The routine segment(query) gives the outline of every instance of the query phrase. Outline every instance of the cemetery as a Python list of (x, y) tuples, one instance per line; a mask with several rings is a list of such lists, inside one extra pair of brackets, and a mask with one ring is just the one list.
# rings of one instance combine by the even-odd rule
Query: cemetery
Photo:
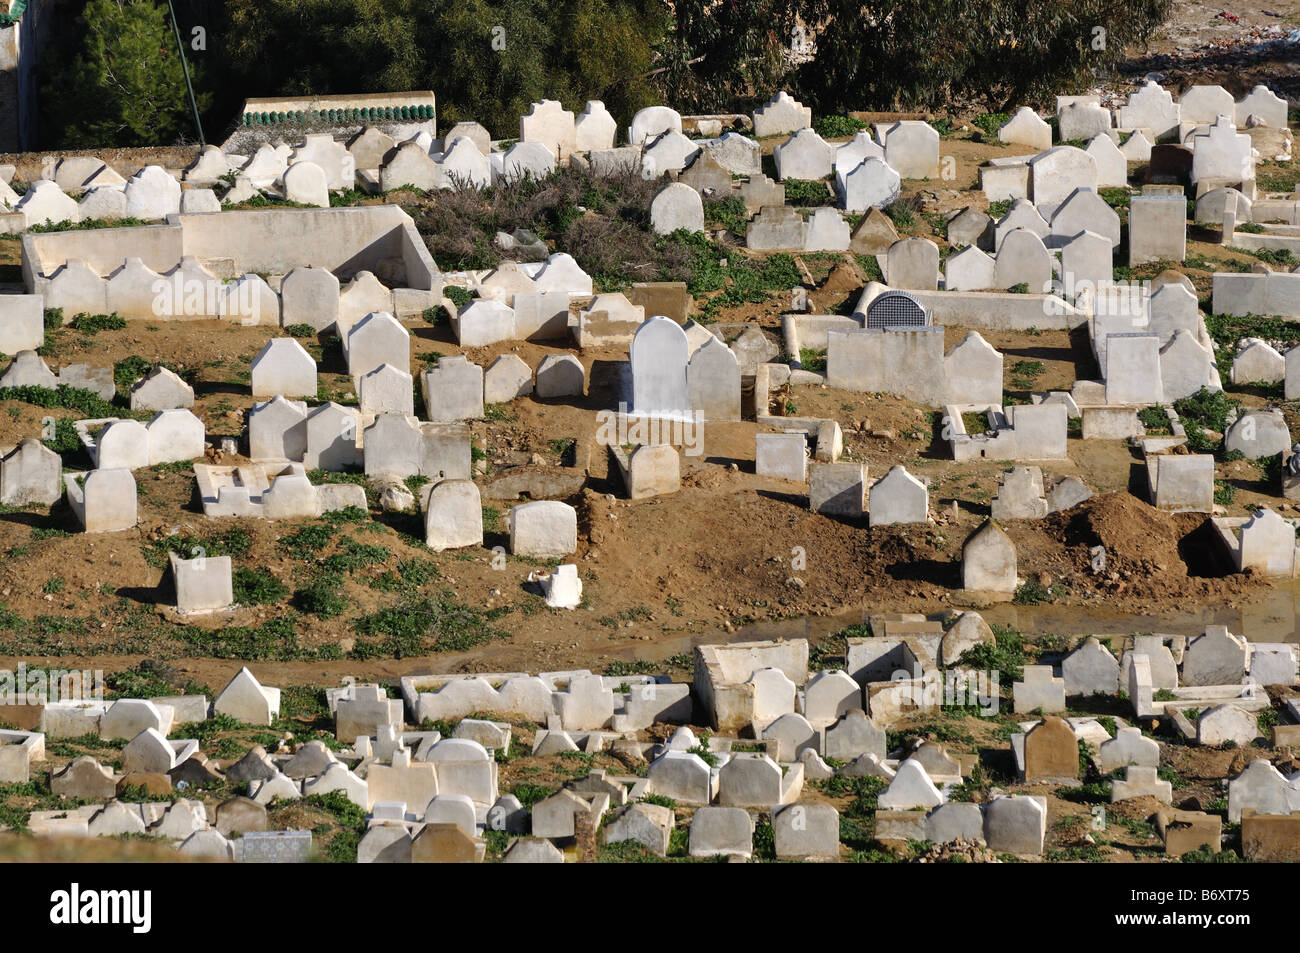
[[(1268, 748), (1290, 748), (1300, 717), (1295, 644), (1253, 642), (1216, 625), (1195, 636), (1106, 634), (1066, 644), (1035, 641), (968, 610), (939, 614), (875, 613), (821, 645), (802, 638), (699, 644), (688, 657), (645, 666), (611, 665), (603, 676), (588, 669), (409, 676), (396, 687), (349, 678), (336, 687), (278, 687), (224, 661), (202, 669), (226, 678), (216, 689), (168, 663), (152, 662), (111, 677), (104, 701), (21, 698), (28, 728), (0, 731), (0, 782), (13, 786), (5, 815), (11, 829), (47, 843), (137, 835), (188, 857), (239, 862), (415, 863), (689, 861), (721, 856), (736, 860), (861, 861), (922, 857), (939, 848), (983, 861), (1154, 860), (1241, 850), (1248, 859), (1294, 859), (1294, 847), (1268, 831), (1298, 810), (1293, 778), (1269, 761)], [(1101, 804), (1113, 828), (1094, 824)]]
[[(144, 856), (225, 862), (486, 863), (751, 862), (1300, 860), (1300, 273), (1300, 166), (1291, 166), (1296, 115), (1284, 88), (1139, 80), (1102, 92), (1072, 89), (995, 113), (956, 109), (824, 112), (789, 89), (755, 89), (747, 112), (699, 113), (688, 103), (538, 98), (501, 121), (445, 105), (438, 90), (250, 98), (226, 133), (197, 145), (14, 152), (0, 158), (0, 844), (88, 842)], [(32, 688), (15, 677), (18, 666), (68, 669)], [(106, 672), (99, 693), (85, 691), (80, 669)]]

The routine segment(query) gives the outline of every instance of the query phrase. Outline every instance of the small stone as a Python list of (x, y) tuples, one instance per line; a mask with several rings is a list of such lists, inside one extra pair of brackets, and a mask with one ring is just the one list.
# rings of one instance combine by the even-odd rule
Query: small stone
[(391, 485), (383, 490), (378, 498), (381, 509), (385, 512), (409, 512), (414, 510), (416, 505), (414, 496), (405, 486)]

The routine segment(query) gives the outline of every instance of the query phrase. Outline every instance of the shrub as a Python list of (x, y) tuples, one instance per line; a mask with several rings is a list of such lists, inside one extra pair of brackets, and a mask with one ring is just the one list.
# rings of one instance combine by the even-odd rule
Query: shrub
[(342, 594), (343, 580), (341, 575), (330, 573), (321, 573), (307, 586), (294, 593), (294, 605), (300, 610), (324, 619), (337, 617), (347, 609), (348, 601)]
[(915, 221), (916, 203), (909, 199), (899, 199), (882, 209), (899, 228), (907, 228), (913, 225)]
[(290, 558), (302, 560), (313, 560), (318, 553), (325, 548), (333, 538), (334, 530), (328, 525), (314, 524), (279, 539), (278, 543)]
[(1156, 406), (1144, 408), (1138, 412), (1138, 417), (1148, 435), (1167, 435), (1172, 433), (1169, 420), (1163, 408)]
[(1230, 505), (1235, 501), (1236, 487), (1224, 480), (1215, 480), (1213, 502), (1224, 507)]
[(469, 289), (461, 286), (451, 285), (446, 285), (443, 290), (443, 295), (454, 303), (459, 308), (464, 306), (476, 298), (475, 294)]
[(800, 351), (800, 362), (802, 369), (813, 372), (821, 373), (825, 372), (826, 366), (826, 351), (801, 348)]
[(288, 594), (288, 587), (275, 576), (264, 569), (255, 570), (247, 567), (241, 567), (234, 570), (232, 578), (234, 601), (242, 605), (259, 605), (281, 602)]
[[(833, 113), (851, 101), (855, 108), (935, 109), (956, 101), (974, 101), (991, 110), (1050, 97), (1060, 89), (1091, 83), (1094, 71), (1114, 68), (1130, 45), (1140, 46), (1169, 14), (1171, 0), (1140, 0), (1125, 5), (1123, 16), (1115, 16), (1106, 0), (1084, 0), (1066, 5), (1014, 0), (965, 0), (938, 4), (924, 0), (897, 0), (865, 20), (859, 3), (836, 1), (788, 8), (806, 23), (818, 22), (815, 59), (797, 64), (790, 90), (817, 113)], [(1094, 48), (1092, 26), (1106, 23), (1108, 40), (1103, 50)], [(936, 17), (941, 17), (945, 42), (939, 46), (929, 40), (936, 27)]]
[(824, 139), (833, 139), (851, 137), (859, 131), (869, 128), (869, 123), (846, 115), (827, 115), (818, 117), (813, 124), (814, 131)]
[(795, 179), (784, 179), (786, 201), (790, 204), (798, 206), (823, 206), (833, 204), (833, 199), (826, 184), (820, 181)]
[(710, 202), (705, 203), (704, 209), (706, 222), (717, 227), (724, 228), (739, 236), (743, 236), (746, 232), (748, 221), (748, 216), (743, 199), (738, 196), (730, 196), (722, 201)]
[(1010, 367), (1010, 371), (1012, 375), (1012, 384), (1022, 390), (1032, 389), (1036, 378), (1045, 370), (1043, 362), (1030, 360), (1020, 360)]
[(76, 410), (83, 418), (117, 417), (121, 415), (121, 409), (91, 391), (60, 384), (54, 389), (34, 385), (0, 388), (0, 400), (16, 400), (46, 408)]
[(1010, 114), (1005, 112), (985, 113), (973, 119), (973, 124), (989, 138), (996, 138), (1000, 128), (1010, 120)]
[(965, 651), (959, 659), (961, 665), (988, 670), (996, 670), (1000, 673), (1001, 683), (1008, 684), (1023, 678), (1023, 666), (1026, 660), (1023, 637), (1019, 631), (1007, 626), (992, 625), (995, 638), (993, 643), (984, 642)]
[(92, 335), (104, 330), (122, 330), (126, 328), (127, 324), (126, 320), (115, 313), (106, 315), (102, 314), (91, 315), (80, 312), (68, 325), (78, 331)]
[(1051, 589), (1033, 580), (1029, 580), (1017, 587), (1012, 600), (1014, 604), (1033, 605), (1051, 601), (1053, 595)]
[(361, 616), (353, 625), (358, 635), (378, 637), (373, 639), (359, 639), (351, 656), (359, 660), (382, 657), (404, 658), (417, 656), (432, 651), (463, 651), (491, 640), (505, 638), (507, 634), (490, 624), (487, 613), (456, 602), (449, 592), (434, 596), (406, 599), (400, 604)]
[(1215, 453), (1221, 448), (1221, 440), (1211, 439), (1204, 431), (1211, 430), (1221, 433), (1226, 429), (1229, 413), (1239, 406), (1239, 402), (1226, 396), (1222, 391), (1212, 392), (1203, 387), (1197, 394), (1175, 401), (1174, 406), (1186, 433), (1188, 449), (1197, 453)]
[(193, 559), (200, 555), (208, 557), (228, 556), (237, 559), (247, 554), (251, 546), (251, 539), (242, 528), (233, 528), (223, 533), (205, 536), (178, 533), (147, 543), (145, 550), (146, 560), (153, 566), (162, 567), (167, 564), (169, 553), (184, 559)]

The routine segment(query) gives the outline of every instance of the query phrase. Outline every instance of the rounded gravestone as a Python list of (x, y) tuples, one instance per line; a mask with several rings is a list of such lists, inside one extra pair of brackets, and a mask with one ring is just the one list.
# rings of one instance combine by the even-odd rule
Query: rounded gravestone
[(699, 193), (689, 186), (679, 182), (668, 184), (655, 196), (650, 205), (650, 214), (652, 226), (658, 234), (669, 234), (679, 229), (694, 232), (703, 231), (704, 225), (703, 205)]
[(329, 207), (329, 196), (326, 172), (319, 166), (311, 162), (301, 161), (293, 164), (285, 172), (283, 177), (285, 196), (289, 201), (324, 208)]

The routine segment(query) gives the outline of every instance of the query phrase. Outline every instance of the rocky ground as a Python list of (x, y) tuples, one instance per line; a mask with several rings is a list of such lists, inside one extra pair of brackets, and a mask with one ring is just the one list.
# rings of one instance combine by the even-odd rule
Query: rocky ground
[(1145, 51), (1133, 51), (1116, 82), (1107, 86), (1113, 91), (1125, 91), (1151, 72), (1164, 85), (1180, 91), (1190, 85), (1221, 85), (1239, 97), (1259, 83), (1266, 83), (1279, 94), (1294, 100), (1300, 93), (1300, 4), (1292, 0), (1266, 0), (1262, 3), (1232, 4), (1206, 3), (1199, 0), (1181, 0), (1173, 5), (1171, 16)]

